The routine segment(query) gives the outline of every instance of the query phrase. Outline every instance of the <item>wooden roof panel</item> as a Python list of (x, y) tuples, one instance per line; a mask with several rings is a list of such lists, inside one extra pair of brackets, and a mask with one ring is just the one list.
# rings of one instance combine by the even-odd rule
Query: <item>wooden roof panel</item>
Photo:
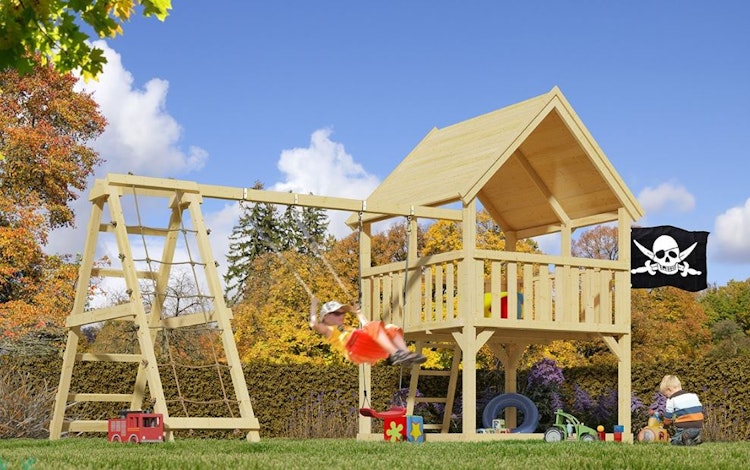
[[(547, 233), (550, 226), (558, 226), (563, 221), (550, 202), (554, 198), (568, 219), (579, 219), (602, 214), (616, 214), (618, 208), (624, 207), (635, 220), (642, 215), (642, 210), (556, 86), (549, 93), (440, 129), (434, 128), (401, 162), (368, 199), (383, 204), (436, 206), (460, 200), (467, 203), (476, 196), (496, 219), (506, 225), (505, 230)], [(389, 217), (366, 214), (362, 219), (369, 222)]]

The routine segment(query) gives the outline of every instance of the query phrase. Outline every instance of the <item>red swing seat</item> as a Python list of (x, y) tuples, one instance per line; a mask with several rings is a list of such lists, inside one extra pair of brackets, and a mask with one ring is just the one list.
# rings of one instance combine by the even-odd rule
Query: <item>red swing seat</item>
[(388, 410), (379, 412), (370, 408), (362, 407), (359, 411), (361, 415), (365, 416), (379, 419), (394, 418), (402, 417), (406, 416), (406, 408), (393, 406)]
[(388, 357), (388, 353), (369, 335), (364, 331), (359, 329), (352, 332), (345, 345), (346, 350), (348, 354), (348, 358), (357, 365), (365, 363), (374, 364)]

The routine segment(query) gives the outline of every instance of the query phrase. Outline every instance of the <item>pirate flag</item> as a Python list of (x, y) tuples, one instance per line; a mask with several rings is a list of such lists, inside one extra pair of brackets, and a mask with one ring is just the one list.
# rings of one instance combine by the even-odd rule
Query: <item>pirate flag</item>
[(670, 226), (631, 228), (631, 288), (650, 288), (664, 286), (673, 286), (688, 291), (699, 291), (707, 288), (707, 270), (706, 253), (708, 232), (702, 231), (693, 232)]

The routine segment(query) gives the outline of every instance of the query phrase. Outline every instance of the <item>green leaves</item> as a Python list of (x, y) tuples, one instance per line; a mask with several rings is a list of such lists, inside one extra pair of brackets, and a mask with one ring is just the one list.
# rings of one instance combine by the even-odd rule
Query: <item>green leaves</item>
[(171, 5), (171, 0), (145, 0), (141, 2), (144, 7), (144, 16), (156, 16), (160, 21), (164, 21), (168, 15), (168, 11), (172, 8)]
[(79, 23), (83, 22), (92, 28), (100, 38), (116, 36), (123, 33), (122, 24), (131, 17), (136, 5), (142, 5), (144, 17), (154, 16), (161, 21), (165, 20), (171, 9), (171, 0), (42, 0), (22, 2), (18, 0), (0, 0), (0, 27), (4, 32), (0, 41), (0, 69), (13, 68), (22, 73), (28, 73), (33, 69), (36, 55), (40, 57), (42, 64), (51, 62), (60, 73), (79, 71), (85, 79), (95, 78), (101, 72), (106, 61), (102, 50), (88, 44), (90, 37), (79, 29)]

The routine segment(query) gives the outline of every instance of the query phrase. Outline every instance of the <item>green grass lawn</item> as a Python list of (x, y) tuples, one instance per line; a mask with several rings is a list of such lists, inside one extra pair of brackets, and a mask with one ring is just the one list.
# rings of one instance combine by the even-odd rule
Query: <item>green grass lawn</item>
[(258, 443), (249, 443), (243, 440), (209, 440), (183, 439), (161, 444), (122, 444), (108, 443), (105, 438), (69, 438), (56, 441), (23, 439), (13, 440), (0, 440), (0, 469), (219, 469), (516, 469), (729, 469), (747, 468), (750, 457), (750, 442), (708, 443), (694, 447), (677, 447), (664, 444), (623, 444), (612, 442), (573, 442), (547, 443), (540, 441), (495, 441), (491, 442), (399, 444), (338, 439), (289, 440), (281, 439), (265, 439)]

